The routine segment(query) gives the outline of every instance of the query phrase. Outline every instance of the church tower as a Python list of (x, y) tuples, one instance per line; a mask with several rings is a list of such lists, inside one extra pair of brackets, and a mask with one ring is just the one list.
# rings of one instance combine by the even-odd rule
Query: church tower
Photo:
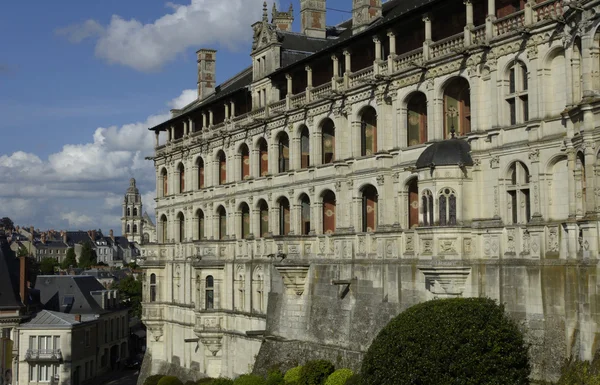
[(141, 196), (137, 187), (135, 179), (131, 177), (129, 187), (125, 195), (123, 204), (122, 233), (130, 242), (136, 242), (141, 244), (143, 240), (142, 233), (143, 235), (142, 205)]

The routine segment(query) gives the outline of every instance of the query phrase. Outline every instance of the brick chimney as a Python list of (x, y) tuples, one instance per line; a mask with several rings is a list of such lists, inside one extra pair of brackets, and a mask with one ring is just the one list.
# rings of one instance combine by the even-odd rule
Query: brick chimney
[(272, 9), (272, 19), (271, 23), (275, 26), (277, 30), (284, 31), (292, 31), (292, 24), (294, 19), (293, 14), (293, 7), (291, 3), (290, 4), (288, 12), (282, 12), (277, 10), (276, 4), (274, 1)]
[(35, 233), (33, 225), (32, 227), (31, 225), (29, 230), (30, 232), (30, 241), (33, 241), (34, 237), (34, 233)]
[(113, 230), (111, 228), (109, 231), (109, 235), (111, 239), (114, 242), (115, 241), (114, 234)]
[(66, 230), (61, 232), (62, 242), (66, 244), (67, 244), (68, 239)]
[(198, 100), (202, 100), (204, 99), (215, 91), (216, 73), (216, 55), (217, 51), (212, 49), (201, 49), (197, 51), (198, 75)]
[(92, 240), (95, 244), (96, 238), (96, 230), (92, 230), (91, 233)]
[(365, 30), (373, 21), (382, 16), (382, 0), (355, 0), (353, 1), (352, 31), (354, 35)]
[(27, 286), (28, 277), (27, 274), (28, 271), (27, 266), (27, 257), (21, 256), (19, 259), (20, 266), (19, 273), (19, 292), (21, 300), (24, 305), (28, 305)]
[(300, 0), (301, 33), (311, 37), (322, 38), (326, 37), (326, 0)]

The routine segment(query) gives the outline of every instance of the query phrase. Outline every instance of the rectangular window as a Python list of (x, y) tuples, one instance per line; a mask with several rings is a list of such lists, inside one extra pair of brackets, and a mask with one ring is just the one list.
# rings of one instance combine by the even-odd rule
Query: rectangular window
[(29, 381), (32, 382), (36, 382), (36, 380), (37, 380), (35, 375), (36, 373), (36, 366), (31, 364), (30, 363), (29, 370)]
[(509, 105), (510, 120), (510, 124), (513, 125), (517, 124), (516, 123), (516, 105), (515, 100), (513, 97), (512, 99), (508, 99), (507, 101)]
[(526, 218), (525, 216), (524, 221), (525, 223), (529, 222), (529, 220), (531, 216), (530, 197), (529, 190), (522, 190), (523, 197), (525, 204), (525, 212)]
[(529, 90), (528, 89), (528, 79), (527, 70), (525, 66), (521, 66), (521, 71), (522, 83), (523, 91)]
[(35, 336), (30, 336), (29, 339), (29, 349), (34, 350), (36, 350), (37, 347), (36, 344), (37, 337)]
[(38, 376), (38, 382), (50, 382), (51, 374), (51, 366), (49, 365), (39, 365)]
[(54, 336), (53, 339), (54, 339), (53, 344), (53, 348), (54, 350), (58, 350), (61, 349), (60, 340), (60, 336)]
[(509, 191), (509, 196), (511, 203), (511, 207), (512, 223), (514, 224), (518, 223), (518, 207), (517, 196), (516, 191)]
[(521, 96), (520, 98), (522, 102), (523, 114), (523, 118), (525, 122), (529, 120), (528, 100), (528, 99), (529, 98), (525, 95), (526, 96)]
[(516, 88), (515, 83), (515, 69), (514, 67), (510, 69), (509, 80), (509, 93), (511, 94), (515, 93)]
[(40, 336), (38, 341), (39, 345), (38, 349), (41, 351), (47, 351), (52, 349), (52, 341), (50, 336)]

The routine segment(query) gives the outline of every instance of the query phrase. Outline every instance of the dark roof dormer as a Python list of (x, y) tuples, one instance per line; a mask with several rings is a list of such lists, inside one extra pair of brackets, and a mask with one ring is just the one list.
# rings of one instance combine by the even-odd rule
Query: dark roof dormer
[(453, 137), (453, 138), (433, 143), (428, 147), (423, 152), (419, 157), (416, 163), (416, 169), (444, 166), (473, 166), (473, 161), (470, 154), (471, 148), (469, 144), (465, 140)]

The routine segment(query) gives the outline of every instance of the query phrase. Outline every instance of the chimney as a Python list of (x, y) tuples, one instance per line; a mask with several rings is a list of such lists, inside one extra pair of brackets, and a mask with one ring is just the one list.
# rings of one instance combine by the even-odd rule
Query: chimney
[(95, 243), (96, 239), (96, 230), (92, 230), (92, 239)]
[(81, 316), (80, 314), (76, 314), (75, 317), (75, 321), (77, 322), (81, 322)]
[(33, 241), (34, 237), (34, 233), (35, 233), (33, 225), (32, 227), (31, 225), (29, 230), (30, 232), (30, 241)]
[(382, 0), (354, 0), (352, 12), (352, 33), (355, 34), (362, 32), (375, 20), (382, 16)]
[(198, 75), (198, 100), (202, 100), (204, 99), (215, 91), (216, 73), (216, 50), (208, 49), (201, 49), (197, 51)]
[(114, 233), (112, 229), (110, 229), (109, 234), (110, 237), (113, 242), (115, 241), (114, 237)]
[(326, 0), (300, 0), (301, 33), (311, 37), (320, 38), (326, 38)]
[(27, 279), (28, 281), (27, 272), (27, 257), (22, 256), (18, 258), (20, 263), (19, 282), (19, 292), (22, 302), (25, 307), (28, 303), (27, 290)]
[(68, 239), (67, 237), (67, 233), (68, 232), (64, 231), (60, 233), (62, 234), (61, 235), (63, 243), (67, 244)]
[(277, 30), (283, 31), (287, 31), (292, 32), (292, 24), (294, 19), (293, 14), (293, 7), (291, 3), (288, 12), (282, 12), (278, 11), (276, 7), (276, 3), (274, 1), (272, 9), (272, 19), (271, 23), (275, 26)]

